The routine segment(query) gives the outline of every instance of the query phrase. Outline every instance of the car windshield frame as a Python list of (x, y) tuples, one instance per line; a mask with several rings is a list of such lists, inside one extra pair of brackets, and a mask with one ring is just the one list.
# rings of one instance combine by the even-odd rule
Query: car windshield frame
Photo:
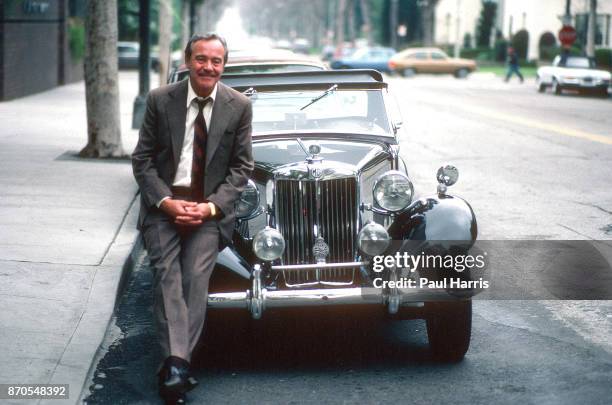
[(273, 134), (285, 135), (297, 133), (355, 134), (382, 137), (394, 137), (390, 120), (388, 115), (385, 97), (380, 89), (338, 88), (325, 97), (312, 104), (304, 110), (299, 109), (323, 93), (318, 89), (301, 88), (303, 89), (277, 89), (255, 92), (251, 97), (253, 108), (253, 138)]

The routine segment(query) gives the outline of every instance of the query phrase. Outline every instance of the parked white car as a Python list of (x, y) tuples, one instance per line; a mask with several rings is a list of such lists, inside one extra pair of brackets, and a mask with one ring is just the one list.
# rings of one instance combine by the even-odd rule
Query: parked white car
[(611, 79), (611, 75), (609, 71), (595, 69), (594, 61), (588, 57), (578, 56), (568, 56), (564, 58), (559, 55), (555, 57), (551, 66), (540, 67), (537, 71), (536, 82), (537, 88), (539, 92), (544, 92), (547, 87), (552, 87), (554, 94), (560, 95), (564, 89), (593, 93), (604, 97), (608, 97), (608, 89)]

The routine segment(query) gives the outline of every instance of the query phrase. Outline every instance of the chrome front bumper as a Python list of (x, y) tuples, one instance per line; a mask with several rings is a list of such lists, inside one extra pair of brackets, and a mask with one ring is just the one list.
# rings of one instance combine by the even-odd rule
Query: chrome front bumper
[(257, 265), (253, 272), (253, 288), (244, 292), (212, 293), (208, 295), (208, 307), (216, 309), (243, 308), (249, 310), (254, 319), (260, 319), (265, 309), (279, 308), (340, 305), (386, 305), (390, 314), (396, 314), (400, 306), (417, 302), (449, 300), (450, 296), (447, 290), (430, 288), (424, 289), (414, 288), (394, 289), (368, 288), (361, 288), (357, 287), (349, 288), (325, 289), (290, 290), (279, 290), (269, 291), (261, 286), (261, 268)]

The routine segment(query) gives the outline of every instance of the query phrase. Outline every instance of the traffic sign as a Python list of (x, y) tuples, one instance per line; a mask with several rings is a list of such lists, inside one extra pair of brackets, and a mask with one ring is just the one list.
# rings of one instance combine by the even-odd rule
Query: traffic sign
[(558, 33), (558, 37), (562, 45), (567, 48), (571, 47), (571, 45), (575, 42), (577, 38), (577, 34), (575, 29), (571, 26), (570, 25), (566, 25), (562, 27), (562, 28)]

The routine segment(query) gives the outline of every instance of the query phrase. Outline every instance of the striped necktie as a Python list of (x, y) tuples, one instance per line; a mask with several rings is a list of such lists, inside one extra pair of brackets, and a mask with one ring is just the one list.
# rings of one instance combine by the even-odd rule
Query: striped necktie
[(203, 113), (203, 109), (207, 103), (213, 101), (209, 98), (202, 99), (198, 98), (196, 101), (199, 107), (199, 111), (194, 123), (194, 129), (193, 152), (191, 179), (192, 198), (198, 202), (204, 202), (204, 174), (206, 150), (207, 131), (206, 122)]

